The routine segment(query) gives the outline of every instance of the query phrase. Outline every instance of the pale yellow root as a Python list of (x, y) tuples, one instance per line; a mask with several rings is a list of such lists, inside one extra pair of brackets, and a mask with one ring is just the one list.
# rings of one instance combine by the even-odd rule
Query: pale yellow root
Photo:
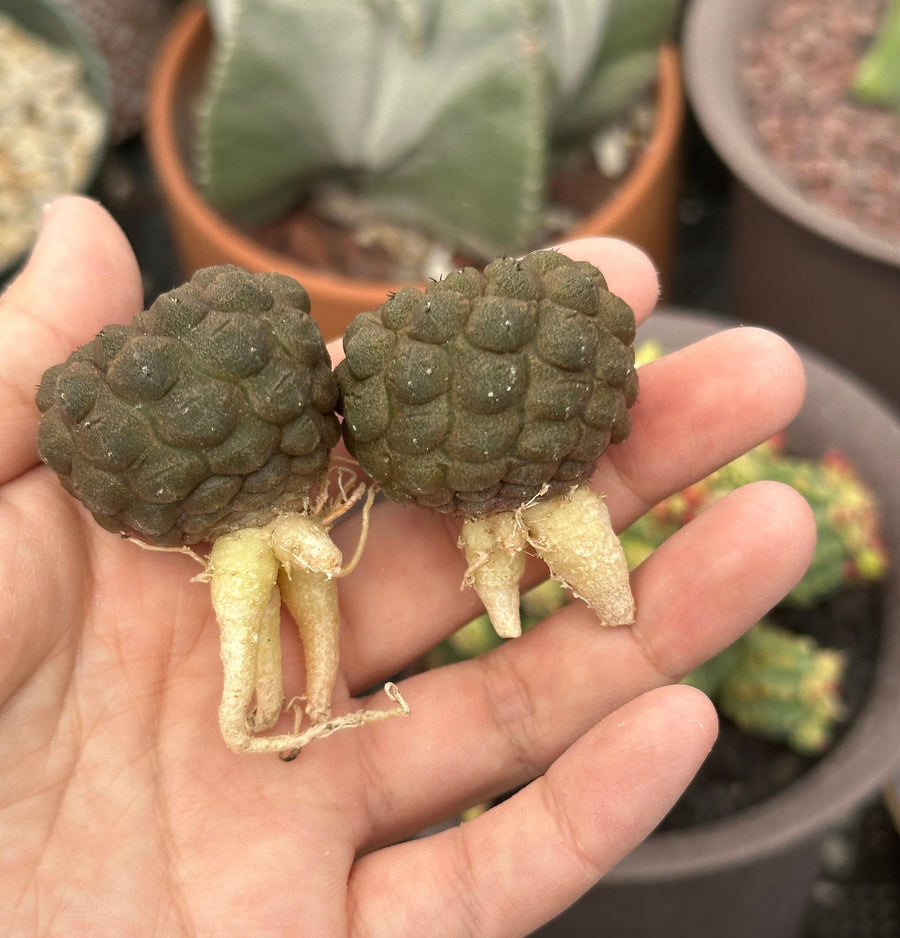
[(312, 516), (299, 513), (285, 514), (271, 525), (271, 545), (277, 559), (287, 569), (300, 569), (316, 573), (328, 579), (340, 574), (342, 562), (341, 552), (333, 542), (327, 530)]
[(497, 634), (504, 638), (514, 638), (521, 634), (519, 582), (524, 572), (526, 560), (523, 552), (527, 544), (525, 530), (518, 520), (515, 512), (507, 511), (480, 518), (469, 518), (464, 521), (459, 542), (465, 553), (468, 565), (463, 585), (474, 587), (486, 610)]
[(279, 582), (283, 599), (298, 627), (303, 645), (306, 659), (306, 712), (313, 724), (327, 721), (331, 714), (331, 702), (339, 664), (339, 621), (337, 581), (306, 570), (293, 568), (280, 571)]
[(282, 660), (280, 635), (281, 617), (281, 597), (279, 589), (276, 585), (272, 591), (269, 603), (261, 616), (258, 645), (256, 676), (255, 709), (251, 716), (250, 725), (255, 732), (267, 730), (276, 724), (283, 710), (284, 696), (282, 682)]
[(621, 544), (613, 529), (603, 498), (584, 484), (564, 495), (538, 500), (520, 509), (519, 516), (527, 531), (528, 541), (536, 552), (547, 564), (553, 577), (559, 580), (589, 605), (603, 625), (625, 625), (634, 622), (635, 608), (630, 586), (627, 564)]
[(271, 549), (268, 532), (261, 528), (242, 530), (219, 538), (213, 546), (209, 561), (211, 598), (220, 628), (220, 651), (224, 672), (224, 686), (219, 712), (220, 727), (224, 739), (232, 749), (244, 749), (252, 733), (248, 713), (257, 684), (259, 641), (264, 619), (275, 591), (279, 565)]
[(383, 689), (394, 705), (386, 710), (360, 710), (334, 717), (324, 722), (308, 726), (305, 730), (282, 735), (249, 737), (238, 751), (258, 753), (284, 753), (284, 761), (291, 761), (303, 747), (313, 740), (324, 738), (340, 730), (357, 727), (399, 716), (408, 716), (411, 710), (394, 683), (387, 682)]
[[(268, 525), (236, 531), (217, 540), (212, 549), (205, 578), (209, 580), (214, 608), (219, 622), (224, 684), (219, 720), (223, 737), (232, 750), (246, 752), (288, 752), (292, 759), (304, 744), (338, 731), (410, 712), (394, 684), (385, 688), (395, 706), (387, 710), (363, 710), (331, 717), (331, 706), (339, 659), (339, 614), (336, 578), (343, 574), (341, 553), (331, 540), (326, 524), (313, 515), (297, 513), (282, 516)], [(307, 676), (304, 710), (310, 724), (303, 729), (304, 712), (291, 705), (296, 717), (294, 732), (271, 736), (255, 735), (274, 726), (284, 709), (280, 636), (280, 612), (282, 598), (296, 620), (304, 647)], [(366, 501), (366, 515), (372, 498)], [(336, 516), (333, 509), (327, 520)], [(255, 696), (255, 710), (250, 709)]]

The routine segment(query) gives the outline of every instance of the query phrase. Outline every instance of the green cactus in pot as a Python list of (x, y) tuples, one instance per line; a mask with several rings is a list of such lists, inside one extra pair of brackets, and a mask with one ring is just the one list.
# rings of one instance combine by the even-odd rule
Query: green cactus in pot
[(845, 712), (841, 694), (846, 662), (841, 652), (820, 647), (814, 639), (762, 620), (731, 646), (690, 674), (684, 681), (710, 695), (721, 712), (747, 733), (785, 743), (803, 755), (817, 755), (828, 747)]
[(659, 44), (669, 35), (677, 5), (676, 0), (557, 0), (551, 3), (534, 0), (343, 0), (298, 0), (290, 4), (271, 0), (209, 0), (215, 41), (195, 139), (198, 181), (215, 207), (244, 224), (261, 223), (313, 195), (317, 208), (360, 223), (376, 219), (415, 228), (480, 258), (528, 249), (539, 238), (545, 207), (544, 192), (552, 155), (575, 139), (583, 142), (642, 93), (655, 77)]

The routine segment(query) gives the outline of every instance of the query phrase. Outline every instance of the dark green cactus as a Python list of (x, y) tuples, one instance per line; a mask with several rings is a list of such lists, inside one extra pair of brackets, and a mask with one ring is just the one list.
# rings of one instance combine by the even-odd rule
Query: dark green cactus
[(591, 264), (573, 261), (554, 251), (540, 251), (519, 261), (507, 258), (492, 262), (482, 274), (470, 267), (429, 285), (425, 292), (407, 287), (388, 300), (378, 312), (361, 314), (348, 328), (344, 341), (346, 356), (336, 372), (343, 399), (345, 439), (352, 453), (392, 499), (476, 517), (516, 508), (539, 494), (563, 493), (589, 476), (606, 445), (624, 439), (630, 427), (627, 409), (637, 397), (637, 378), (633, 363), (634, 316), (626, 304), (608, 291), (602, 275)]
[[(102, 526), (160, 547), (184, 550), (203, 564), (219, 629), (224, 682), (218, 720), (225, 743), (238, 752), (282, 752), (293, 758), (304, 744), (337, 731), (409, 712), (395, 686), (386, 684), (393, 708), (330, 714), (339, 660), (339, 616), (336, 578), (344, 571), (342, 555), (328, 534), (335, 520), (364, 494), (364, 485), (348, 493), (340, 480), (333, 496), (324, 485), (332, 448), (341, 435), (335, 410), (338, 394), (328, 351), (312, 317), (307, 291), (291, 278), (276, 273), (254, 274), (226, 265), (199, 270), (190, 282), (163, 295), (129, 325), (111, 325), (43, 376), (35, 401), (43, 414), (38, 437), (39, 452), (70, 493), (81, 500)], [(304, 645), (306, 682), (302, 698), (283, 693), (280, 632), (282, 601), (293, 616)], [(294, 712), (294, 732), (263, 736), (276, 725), (285, 707)], [(207, 561), (185, 546), (201, 541), (212, 541)]]
[(296, 281), (278, 274), (252, 275), (231, 266), (200, 270), (190, 282), (162, 296), (129, 325), (111, 325), (43, 376), (36, 400), (43, 415), (37, 443), (43, 460), (58, 473), (64, 486), (84, 503), (104, 528), (131, 533), (159, 545), (186, 544), (215, 538), (252, 520), (261, 524), (280, 511), (298, 508), (327, 469), (330, 450), (338, 439), (337, 392), (324, 342), (310, 314), (307, 293)]

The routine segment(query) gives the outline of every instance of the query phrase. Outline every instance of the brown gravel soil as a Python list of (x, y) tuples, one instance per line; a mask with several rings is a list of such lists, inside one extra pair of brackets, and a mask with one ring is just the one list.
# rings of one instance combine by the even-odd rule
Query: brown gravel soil
[[(814, 757), (801, 755), (786, 745), (765, 740), (742, 731), (724, 717), (720, 717), (719, 736), (708, 758), (689, 787), (661, 825), (662, 830), (683, 828), (720, 819), (765, 800), (801, 777), (828, 752)], [(879, 643), (879, 624), (882, 620), (884, 587), (877, 585), (848, 589), (809, 609), (802, 610), (779, 606), (767, 617), (782, 627), (813, 636), (821, 646), (840, 650), (846, 658), (846, 669), (841, 691), (846, 712), (829, 749), (833, 748), (864, 705), (873, 676)]]
[(773, 0), (759, 33), (747, 39), (741, 50), (741, 77), (755, 128), (774, 162), (817, 202), (861, 227), (892, 241), (900, 241), (900, 113), (855, 102), (850, 89), (856, 67), (877, 31), (887, 0)]
[[(386, 281), (417, 278), (430, 275), (423, 269), (434, 245), (422, 235), (399, 226), (381, 225), (377, 227), (356, 228), (327, 218), (307, 200), (285, 214), (250, 230), (251, 235), (270, 249), (320, 270), (335, 270), (354, 278)], [(461, 267), (475, 262), (463, 254), (454, 254), (452, 265)]]

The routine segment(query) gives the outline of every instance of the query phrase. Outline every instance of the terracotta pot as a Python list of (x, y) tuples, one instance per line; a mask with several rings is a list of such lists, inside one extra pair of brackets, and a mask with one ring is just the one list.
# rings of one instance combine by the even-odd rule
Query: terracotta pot
[[(195, 188), (185, 156), (191, 128), (191, 107), (203, 79), (211, 41), (206, 11), (189, 4), (176, 20), (160, 50), (150, 84), (146, 131), (147, 146), (168, 212), (181, 265), (186, 277), (199, 267), (228, 262), (256, 271), (277, 269), (298, 278), (310, 293), (314, 313), (327, 339), (341, 334), (349, 320), (360, 311), (377, 307), (399, 284), (346, 278), (338, 272), (311, 268), (266, 248), (215, 211)], [(678, 55), (671, 47), (662, 51), (657, 126), (641, 160), (613, 198), (571, 232), (577, 237), (593, 234), (614, 234), (634, 241), (646, 249), (663, 272), (667, 269), (673, 245), (684, 100)]]
[(756, 27), (769, 0), (691, 0), (682, 37), (687, 92), (701, 129), (735, 178), (736, 186), (732, 224), (732, 315), (741, 320), (771, 326), (819, 350), (854, 371), (897, 405), (900, 401), (900, 374), (895, 359), (900, 343), (900, 245), (864, 231), (809, 199), (774, 165), (762, 147), (748, 119), (735, 65), (741, 38)]
[[(897, 724), (900, 713), (900, 563), (900, 490), (897, 485), (897, 467), (900, 463), (900, 419), (864, 386), (839, 367), (812, 352), (803, 351), (809, 387), (804, 408), (788, 431), (792, 448), (816, 458), (835, 446), (850, 458), (879, 499), (888, 549), (895, 561), (889, 572), (880, 653), (875, 678), (862, 711), (832, 751), (797, 781), (769, 799), (729, 818), (691, 828), (654, 834), (605, 877), (603, 881), (559, 918), (535, 934), (544, 938), (578, 938), (613, 935), (617, 938), (693, 938), (697, 935), (734, 938), (798, 938), (818, 868), (821, 841), (832, 826), (883, 788), (897, 768), (900, 746)], [(687, 345), (724, 327), (721, 319), (676, 311), (656, 313), (640, 330), (638, 341), (654, 338), (668, 351)]]

